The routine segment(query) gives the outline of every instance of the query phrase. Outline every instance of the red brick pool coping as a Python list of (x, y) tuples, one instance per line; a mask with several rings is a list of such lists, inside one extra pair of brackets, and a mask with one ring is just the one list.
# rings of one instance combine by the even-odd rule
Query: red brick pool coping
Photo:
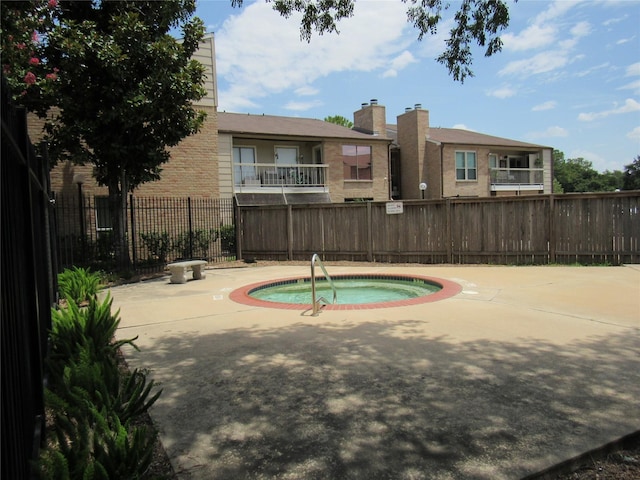
[[(391, 274), (364, 274), (331, 276), (335, 279), (359, 277), (357, 278), (370, 278), (383, 279), (387, 277), (391, 279), (422, 280), (441, 287), (441, 290), (430, 294), (403, 300), (359, 304), (327, 305), (321, 309), (326, 310), (361, 310), (410, 306), (443, 300), (454, 296), (462, 291), (462, 286), (452, 281), (440, 278), (417, 275)], [(241, 304), (259, 307), (293, 310), (308, 310), (312, 308), (312, 304), (295, 304), (266, 301), (249, 296), (249, 292), (257, 288), (272, 284), (309, 278), (307, 277), (292, 277), (254, 283), (238, 288), (230, 293), (229, 298), (233, 301)]]

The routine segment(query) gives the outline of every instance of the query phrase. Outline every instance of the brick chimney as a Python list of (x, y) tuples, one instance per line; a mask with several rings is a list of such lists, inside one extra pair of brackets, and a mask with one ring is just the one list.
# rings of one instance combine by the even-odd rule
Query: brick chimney
[(373, 135), (386, 136), (386, 110), (383, 105), (379, 105), (377, 99), (371, 99), (369, 103), (363, 103), (360, 110), (354, 112), (354, 130)]
[(425, 169), (427, 148), (426, 144), (429, 133), (429, 111), (422, 108), (420, 104), (416, 104), (414, 108), (407, 108), (404, 113), (397, 117), (398, 144), (400, 148), (401, 190), (403, 199), (420, 199), (422, 194), (418, 187), (421, 182), (428, 182)]

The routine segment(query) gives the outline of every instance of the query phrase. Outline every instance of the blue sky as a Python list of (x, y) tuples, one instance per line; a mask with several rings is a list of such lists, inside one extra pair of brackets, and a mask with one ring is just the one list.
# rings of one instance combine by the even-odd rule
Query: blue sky
[(399, 0), (356, 0), (355, 15), (339, 23), (340, 34), (314, 35), (310, 43), (300, 40), (299, 15), (285, 20), (265, 0), (246, 0), (241, 8), (231, 8), (231, 0), (199, 0), (196, 14), (215, 35), (220, 111), (318, 118), (339, 114), (353, 121), (353, 112), (374, 98), (386, 107), (387, 123), (395, 123), (396, 116), (418, 103), (430, 111), (431, 127), (464, 128), (488, 134), (549, 146), (565, 152), (565, 158), (586, 158), (599, 171), (622, 170), (640, 154), (640, 0), (531, 0), (509, 1), (510, 25), (503, 35), (503, 51), (487, 59), (480, 48), (474, 51), (473, 78), (456, 83), (435, 59), (441, 52), (455, 12), (455, 0), (435, 35), (417, 41), (417, 32), (406, 20), (406, 4)]

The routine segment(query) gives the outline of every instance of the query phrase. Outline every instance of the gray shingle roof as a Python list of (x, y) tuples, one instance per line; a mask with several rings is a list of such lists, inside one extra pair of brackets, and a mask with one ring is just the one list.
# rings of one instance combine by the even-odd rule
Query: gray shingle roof
[[(499, 137), (462, 129), (431, 127), (429, 130), (429, 140), (445, 144), (479, 145), (499, 147), (520, 148), (551, 148), (535, 144)], [(397, 141), (397, 125), (387, 124), (387, 135)]]
[(286, 136), (331, 138), (342, 139), (365, 140), (370, 141), (376, 139), (389, 141), (389, 138), (377, 137), (359, 132), (331, 123), (316, 119), (265, 115), (243, 114), (218, 112), (218, 131), (225, 133)]

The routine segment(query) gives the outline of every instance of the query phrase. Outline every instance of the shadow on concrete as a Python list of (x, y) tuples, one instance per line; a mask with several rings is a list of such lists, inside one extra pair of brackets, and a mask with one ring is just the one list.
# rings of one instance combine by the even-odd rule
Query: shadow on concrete
[(562, 346), (540, 341), (523, 340), (518, 344), (485, 340), (459, 343), (445, 337), (430, 338), (423, 335), (422, 321), (408, 320), (347, 325), (300, 323), (280, 329), (240, 328), (217, 334), (165, 337), (140, 352), (126, 352), (136, 365), (148, 366), (165, 391), (152, 412), (167, 450), (181, 478), (231, 479), (255, 478), (328, 479), (478, 479), (521, 478), (638, 429), (640, 422), (640, 364), (638, 330), (630, 328), (626, 334), (596, 337)]

